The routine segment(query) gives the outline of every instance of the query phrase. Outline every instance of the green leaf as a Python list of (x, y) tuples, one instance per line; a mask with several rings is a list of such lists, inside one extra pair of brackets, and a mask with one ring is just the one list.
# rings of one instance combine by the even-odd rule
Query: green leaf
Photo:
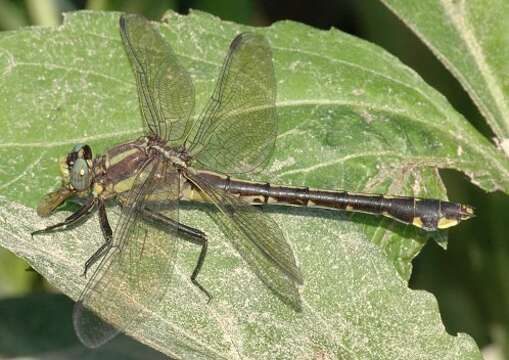
[[(258, 179), (300, 185), (361, 191), (373, 191), (445, 198), (445, 191), (435, 169), (447, 167), (463, 171), (477, 184), (488, 190), (509, 190), (509, 162), (485, 139), (481, 136), (436, 92), (424, 83), (416, 74), (380, 48), (336, 31), (322, 32), (291, 22), (281, 22), (264, 31), (272, 43), (278, 83), (279, 138), (271, 169)], [(80, 13), (69, 17), (59, 30), (39, 28), (1, 34), (0, 65), (3, 69), (3, 86), (0, 90), (0, 124), (4, 130), (0, 147), (0, 157), (7, 160), (0, 166), (0, 191), (10, 199), (34, 207), (42, 195), (59, 185), (56, 161), (76, 143), (89, 143), (97, 154), (113, 144), (138, 135), (141, 126), (133, 76), (120, 42), (116, 17), (110, 14)], [(169, 14), (162, 30), (196, 81), (197, 109), (201, 109), (211, 93), (230, 40), (235, 33), (248, 28), (219, 21), (215, 18), (197, 13), (186, 18)], [(364, 231), (372, 241), (381, 244), (404, 278), (409, 278), (412, 258), (422, 249), (427, 234), (392, 222), (359, 215), (353, 219), (367, 226)]]
[[(201, 283), (215, 296), (209, 305), (203, 294), (188, 280), (198, 255), (198, 249), (191, 244), (183, 243), (180, 250), (174, 277), (161, 307), (147, 308), (143, 303), (124, 305), (132, 311), (147, 311), (152, 314), (149, 320), (128, 331), (129, 335), (172, 357), (219, 359), (244, 358), (254, 359), (273, 358), (294, 359), (298, 358), (385, 359), (412, 359), (416, 358), (443, 359), (481, 359), (474, 341), (464, 333), (454, 336), (447, 334), (441, 322), (436, 300), (427, 292), (410, 290), (378, 247), (359, 234), (356, 224), (345, 223), (338, 229), (338, 220), (331, 216), (305, 218), (298, 214), (272, 214), (282, 224), (283, 232), (291, 234), (305, 279), (303, 291), (303, 311), (298, 313), (278, 300), (243, 263), (210, 219), (202, 217), (199, 209), (184, 212), (183, 221), (206, 230), (211, 238), (207, 260), (200, 276)], [(30, 238), (29, 232), (64, 218), (62, 213), (55, 215), (51, 221), (41, 221), (33, 210), (22, 205), (0, 200), (0, 243), (28, 261), (51, 283), (76, 300), (87, 280), (81, 275), (84, 262), (102, 242), (96, 221), (89, 221), (74, 230)], [(125, 294), (118, 302), (129, 302), (129, 295)], [(319, 240), (309, 236), (317, 233), (321, 234)], [(114, 224), (117, 217), (109, 215)], [(71, 316), (68, 308), (66, 315)]]
[[(215, 301), (209, 306), (188, 280), (199, 250), (185, 243), (179, 257), (178, 271), (162, 309), (154, 309), (154, 319), (129, 333), (169, 355), (187, 356), (264, 358), (275, 353), (288, 358), (327, 356), (381, 358), (410, 358), (432, 356), (439, 358), (480, 358), (472, 340), (464, 335), (450, 336), (444, 331), (434, 299), (427, 293), (410, 291), (405, 284), (411, 269), (411, 259), (419, 252), (427, 236), (422, 231), (374, 217), (304, 209), (279, 209), (269, 213), (280, 223), (294, 247), (304, 274), (304, 312), (298, 315), (278, 301), (252, 274), (214, 225), (198, 207), (180, 211), (183, 222), (208, 232), (211, 243), (201, 282), (212, 292)], [(436, 169), (448, 167), (462, 171), (485, 190), (509, 190), (509, 162), (438, 94), (412, 71), (382, 49), (334, 30), (323, 32), (292, 22), (281, 22), (259, 30), (267, 36), (273, 48), (278, 90), (279, 137), (272, 164), (259, 180), (317, 187), (443, 197), (447, 196)], [(65, 293), (76, 299), (85, 282), (80, 276), (85, 261), (103, 241), (95, 218), (77, 229), (31, 239), (28, 233), (64, 217), (61, 213), (42, 223), (31, 209), (44, 194), (58, 186), (57, 158), (66, 154), (75, 143), (89, 143), (97, 154), (115, 143), (137, 136), (141, 129), (134, 78), (120, 41), (117, 14), (85, 12), (68, 15), (63, 26), (57, 29), (32, 28), (0, 35), (0, 64), (3, 86), (0, 90), (0, 125), (3, 130), (0, 146), (0, 190), (5, 197), (0, 214), (0, 244), (22, 257)], [(201, 109), (209, 97), (230, 41), (237, 33), (251, 28), (221, 21), (200, 12), (184, 16), (168, 13), (160, 30), (174, 48), (184, 66), (190, 71), (196, 86), (197, 109)], [(408, 348), (408, 334), (412, 334), (412, 348)]]
[(507, 25), (509, 21), (509, 3), (504, 0), (484, 0), (452, 1), (434, 0), (428, 1), (382, 0), (384, 4), (394, 12), (424, 42), (459, 81), (475, 103), (498, 138), (501, 147), (509, 157), (509, 153), (509, 91), (508, 70), (509, 66), (509, 39), (507, 35)]
[(33, 272), (25, 271), (27, 267), (26, 263), (20, 259), (15, 257), (9, 252), (1, 248), (0, 249), (0, 299), (6, 297), (28, 292), (33, 285), (34, 280), (34, 276)]

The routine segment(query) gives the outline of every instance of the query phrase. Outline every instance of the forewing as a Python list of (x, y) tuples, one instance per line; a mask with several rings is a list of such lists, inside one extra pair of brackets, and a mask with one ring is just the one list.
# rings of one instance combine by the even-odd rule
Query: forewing
[(303, 284), (303, 278), (291, 248), (280, 228), (272, 219), (257, 208), (250, 205), (225, 190), (213, 186), (200, 176), (189, 174), (190, 179), (206, 196), (220, 211), (209, 211), (209, 215), (213, 218), (243, 258), (249, 264), (260, 279), (284, 301), (299, 309), (301, 308), (301, 301), (296, 284)]
[(233, 40), (218, 79), (215, 90), (208, 104), (200, 117), (198, 131), (190, 147), (190, 152), (202, 166), (208, 169), (230, 174), (244, 173), (260, 169), (267, 163), (273, 151), (277, 134), (275, 105), (276, 91), (276, 86), (272, 61), (272, 54), (270, 46), (267, 40), (263, 35), (252, 33), (242, 33)]
[[(73, 321), (77, 335), (86, 346), (94, 348), (104, 344), (118, 333), (149, 319), (149, 313), (157, 313), (158, 307), (171, 281), (177, 243), (172, 233), (161, 230), (147, 223), (140, 218), (139, 208), (149, 204), (151, 199), (163, 200), (165, 214), (178, 222), (178, 184), (176, 171), (172, 168), (168, 168), (166, 163), (155, 160), (142, 168), (138, 173), (132, 189), (122, 201), (122, 213), (114, 232), (114, 246), (100, 263), (79, 299), (74, 308)], [(151, 205), (153, 211), (158, 211), (159, 205)]]
[(192, 126), (191, 116), (194, 106), (194, 89), (190, 75), (179, 63), (175, 54), (171, 47), (144, 17), (138, 15), (130, 14), (120, 16), (120, 31), (125, 50), (131, 63), (136, 80), (140, 109), (147, 132), (170, 141), (183, 141)]

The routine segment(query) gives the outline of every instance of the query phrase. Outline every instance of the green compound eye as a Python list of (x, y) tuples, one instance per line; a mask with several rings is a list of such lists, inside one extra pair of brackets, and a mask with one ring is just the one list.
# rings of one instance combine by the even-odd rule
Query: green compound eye
[(78, 144), (74, 145), (73, 150), (72, 148), (71, 152), (75, 152), (77, 153), (85, 146), (87, 145), (83, 144), (79, 143), (81, 144)]
[(88, 166), (87, 161), (79, 157), (72, 166), (70, 177), (71, 184), (76, 190), (81, 191), (87, 189), (90, 185), (90, 174)]
[(83, 144), (79, 143), (81, 144), (76, 144), (71, 151), (71, 153), (73, 153), (77, 154), (78, 157), (81, 157), (87, 160), (92, 159), (92, 152), (90, 146), (86, 144)]

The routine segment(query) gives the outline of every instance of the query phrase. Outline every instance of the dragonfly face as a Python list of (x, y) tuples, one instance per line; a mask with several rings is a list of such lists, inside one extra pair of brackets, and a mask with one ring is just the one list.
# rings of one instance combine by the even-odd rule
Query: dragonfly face
[(64, 184), (70, 188), (70, 190), (74, 190), (79, 193), (89, 189), (92, 183), (92, 153), (90, 148), (88, 145), (80, 144), (76, 144), (71, 151), (60, 163), (60, 169)]
[(46, 195), (40, 202), (37, 209), (38, 215), (44, 217), (48, 216), (67, 199), (74, 196), (86, 196), (89, 194), (93, 184), (93, 164), (91, 148), (87, 145), (83, 144), (76, 144), (68, 155), (60, 158), (59, 165), (62, 181), (62, 186), (57, 190)]

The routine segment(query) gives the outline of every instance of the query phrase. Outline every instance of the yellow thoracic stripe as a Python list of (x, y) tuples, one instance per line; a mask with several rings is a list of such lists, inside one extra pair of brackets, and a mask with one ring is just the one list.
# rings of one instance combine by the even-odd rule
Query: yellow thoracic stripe
[(115, 156), (106, 159), (106, 167), (110, 167), (115, 165), (119, 163), (129, 156), (134, 155), (140, 151), (136, 148), (132, 148), (115, 155)]

